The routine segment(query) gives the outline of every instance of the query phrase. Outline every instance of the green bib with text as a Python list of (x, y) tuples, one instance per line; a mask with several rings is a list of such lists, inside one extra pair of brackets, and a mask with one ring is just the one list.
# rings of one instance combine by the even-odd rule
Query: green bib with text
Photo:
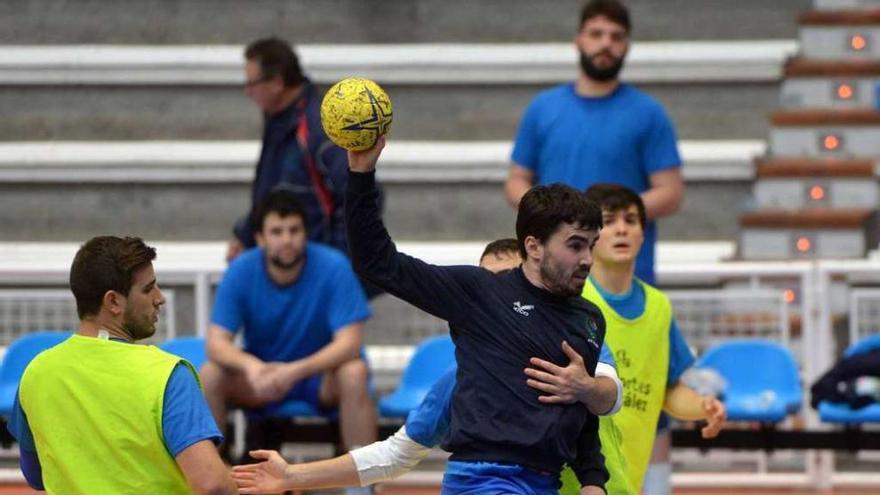
[(176, 364), (182, 362), (195, 372), (187, 362), (155, 347), (117, 342), (75, 335), (66, 341), (38, 355), (25, 370), (19, 389), (20, 402), (33, 434), (46, 491), (51, 494), (164, 494), (191, 493), (185, 477), (163, 442), (162, 418), (165, 387)]
[(600, 417), (600, 436), (603, 454), (611, 477), (606, 487), (607, 493), (615, 495), (639, 492), (649, 463), (658, 421), (665, 399), (667, 384), (669, 357), (669, 332), (672, 316), (671, 306), (667, 297), (660, 291), (636, 279), (645, 292), (645, 309), (641, 316), (631, 319), (621, 317), (602, 297), (589, 278), (584, 286), (583, 297), (599, 307), (606, 321), (605, 343), (615, 358), (618, 374), (623, 384), (623, 407), (619, 412), (611, 416)]

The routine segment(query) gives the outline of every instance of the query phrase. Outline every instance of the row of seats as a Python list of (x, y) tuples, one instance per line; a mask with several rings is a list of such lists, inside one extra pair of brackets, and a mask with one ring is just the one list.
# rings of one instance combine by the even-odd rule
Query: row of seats
[[(730, 421), (754, 421), (775, 424), (800, 411), (803, 399), (797, 365), (791, 352), (779, 343), (762, 340), (734, 340), (711, 347), (696, 363), (696, 368), (714, 369), (725, 380), (724, 399)], [(455, 361), (453, 342), (447, 335), (430, 337), (420, 343), (404, 371), (400, 384), (393, 393), (380, 399), (378, 404), (380, 415), (390, 418), (404, 417), (422, 401), (432, 385)], [(0, 368), (0, 415), (8, 416), (12, 410), (19, 381), (27, 365), (38, 353), (63, 341), (70, 336), (70, 332), (42, 331), (30, 333), (16, 340), (9, 346)], [(853, 411), (845, 404), (822, 402), (819, 408), (820, 417), (826, 422), (845, 424), (869, 422), (880, 422), (880, 403)], [(199, 337), (180, 337), (161, 342), (159, 348), (188, 360), (198, 369), (206, 361), (205, 340)], [(254, 419), (321, 416), (320, 412), (307, 403), (298, 401), (286, 401), (260, 410), (248, 412)], [(852, 345), (847, 351), (846, 357), (880, 347), (880, 334)]]
[[(755, 421), (774, 423), (781, 421), (790, 414), (795, 414), (801, 410), (803, 398), (797, 365), (790, 351), (779, 343), (757, 340), (744, 340), (724, 343), (708, 350), (696, 363), (696, 367), (715, 369), (727, 382), (724, 397), (729, 419), (733, 421)], [(818, 408), (820, 419), (826, 423), (850, 425), (880, 422), (880, 404), (875, 403), (861, 409), (853, 409), (848, 404), (822, 401)], [(846, 357), (880, 348), (880, 335), (874, 335), (851, 345), (845, 352)]]

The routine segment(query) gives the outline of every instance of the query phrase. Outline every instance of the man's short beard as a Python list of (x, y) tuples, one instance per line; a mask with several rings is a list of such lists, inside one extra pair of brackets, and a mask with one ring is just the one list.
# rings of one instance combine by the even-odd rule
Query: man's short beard
[(552, 263), (551, 263), (549, 257), (541, 261), (539, 268), (539, 272), (541, 276), (543, 284), (548, 291), (557, 296), (568, 297), (576, 296), (581, 294), (583, 288), (579, 289), (572, 288), (569, 282), (569, 277), (567, 277)]
[(593, 62), (593, 58), (582, 51), (580, 53), (580, 62), (581, 68), (585, 75), (589, 78), (596, 81), (603, 82), (611, 81), (616, 79), (623, 66), (625, 54), (619, 58), (615, 58), (615, 62), (609, 66), (604, 68), (597, 67)]
[(156, 331), (155, 323), (152, 321), (151, 317), (138, 320), (131, 311), (127, 308), (124, 315), (122, 327), (134, 341), (145, 339), (154, 335)]
[(277, 268), (282, 270), (287, 271), (294, 269), (302, 260), (302, 255), (295, 257), (292, 261), (288, 262), (283, 261), (279, 256), (273, 256), (269, 257), (270, 263)]

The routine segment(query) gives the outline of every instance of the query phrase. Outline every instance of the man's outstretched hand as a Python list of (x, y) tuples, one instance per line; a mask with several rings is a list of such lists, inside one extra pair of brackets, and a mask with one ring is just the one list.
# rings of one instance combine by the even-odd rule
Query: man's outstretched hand
[(363, 173), (371, 172), (375, 170), (377, 162), (386, 142), (385, 136), (380, 136), (374, 146), (369, 149), (361, 151), (355, 151), (349, 150), (348, 155), (349, 169), (354, 172)]
[(703, 407), (708, 425), (702, 428), (702, 437), (708, 439), (715, 438), (720, 433), (727, 418), (726, 409), (723, 403), (713, 397), (705, 397), (703, 401)]
[(255, 464), (234, 466), (232, 470), (232, 476), (237, 485), (241, 494), (267, 494), (283, 492), (286, 488), (287, 470), (288, 465), (278, 452), (273, 450), (256, 450), (250, 452), (251, 458), (261, 459), (265, 461)]

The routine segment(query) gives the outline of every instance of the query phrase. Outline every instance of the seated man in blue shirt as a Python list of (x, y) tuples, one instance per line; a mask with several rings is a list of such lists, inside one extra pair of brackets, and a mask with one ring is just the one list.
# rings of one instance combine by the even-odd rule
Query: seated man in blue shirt
[[(292, 192), (280, 189), (269, 194), (259, 209), (256, 238), (260, 247), (243, 253), (230, 264), (218, 288), (207, 343), (208, 362), (200, 369), (206, 395), (219, 425), (225, 424), (227, 402), (247, 409), (269, 407), (288, 399), (304, 401), (321, 411), (339, 406), (342, 442), (349, 448), (372, 443), (377, 435), (375, 406), (367, 390), (368, 370), (362, 355), (362, 327), (371, 314), (366, 298), (348, 260), (342, 252), (307, 240), (304, 209)], [(238, 331), (243, 331), (243, 349), (234, 345), (233, 340)]]
[(231, 494), (237, 491), (216, 449), (222, 438), (199, 386), (195, 371), (189, 363), (151, 346), (136, 345), (135, 341), (153, 336), (160, 306), (165, 302), (152, 266), (156, 251), (138, 238), (104, 236), (91, 239), (79, 249), (71, 267), (70, 284), (81, 320), (77, 332), (66, 341), (38, 355), (25, 370), (7, 429), (19, 441), (21, 470), (32, 488), (60, 494), (114, 493), (193, 493)]
[[(438, 446), (449, 428), (450, 408), (455, 381), (456, 366), (452, 366), (438, 380), (418, 407), (410, 413), (404, 426), (388, 439), (357, 449), (334, 459), (297, 465), (288, 465), (277, 451), (260, 450), (251, 452), (251, 457), (267, 460), (263, 463), (234, 467), (233, 476), (243, 492), (256, 494), (295, 490), (361, 485), (366, 486), (396, 478), (409, 471), (430, 453), (432, 448)], [(521, 262), (516, 239), (500, 239), (487, 245), (480, 259), (480, 266), (496, 273), (516, 268)], [(616, 381), (618, 388), (618, 401), (607, 414), (612, 414), (620, 408), (622, 387), (619, 382), (610, 353), (604, 348), (595, 374)], [(573, 353), (571, 369), (579, 369), (579, 376), (588, 375), (578, 355)], [(564, 395), (576, 395), (575, 389), (566, 389), (550, 396), (562, 400)], [(585, 462), (601, 462), (601, 457), (595, 456)]]

